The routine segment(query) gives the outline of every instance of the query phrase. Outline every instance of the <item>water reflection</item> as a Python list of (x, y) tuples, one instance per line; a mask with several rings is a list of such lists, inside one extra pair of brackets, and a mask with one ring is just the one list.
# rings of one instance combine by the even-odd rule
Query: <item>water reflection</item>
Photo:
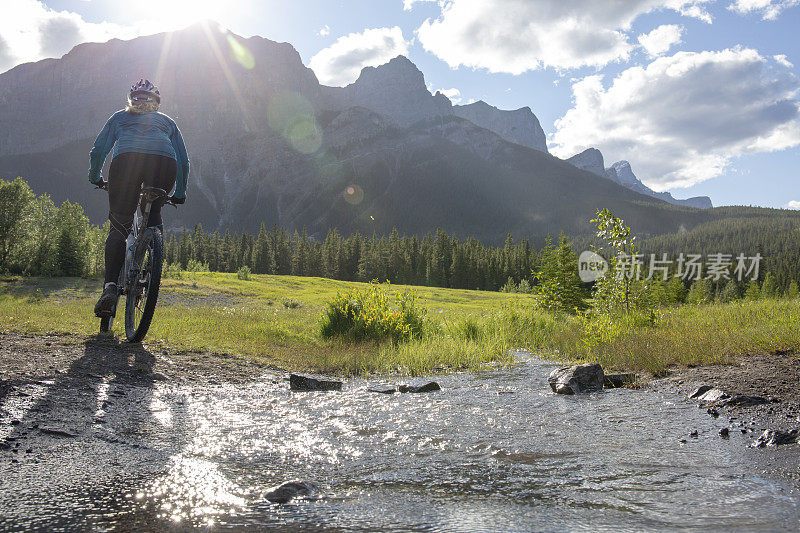
[[(365, 392), (366, 382), (352, 381), (342, 393), (290, 393), (284, 381), (270, 379), (242, 386), (224, 385), (195, 388), (159, 384), (146, 399), (150, 417), (160, 429), (146, 437), (151, 446), (165, 446), (172, 454), (159, 469), (117, 480), (122, 508), (98, 508), (110, 523), (159, 524), (161, 528), (191, 525), (215, 528), (322, 530), (528, 531), (562, 529), (608, 529), (623, 530), (697, 528), (742, 530), (794, 528), (800, 515), (798, 500), (777, 483), (757, 478), (741, 459), (742, 441), (720, 441), (714, 421), (690, 404), (656, 392), (619, 390), (581, 397), (552, 396), (544, 379), (551, 366), (530, 360), (511, 369), (476, 376), (465, 374), (440, 377), (441, 393), (381, 395)], [(279, 505), (264, 500), (266, 490), (291, 479), (312, 480), (323, 487), (322, 499)], [(700, 438), (684, 446), (678, 439), (696, 428)]]

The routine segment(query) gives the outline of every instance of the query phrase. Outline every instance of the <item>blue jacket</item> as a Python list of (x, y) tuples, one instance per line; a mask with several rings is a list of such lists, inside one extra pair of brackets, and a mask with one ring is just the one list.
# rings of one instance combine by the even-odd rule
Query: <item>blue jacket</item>
[(110, 150), (114, 147), (113, 157), (121, 153), (131, 152), (162, 155), (176, 160), (178, 169), (174, 196), (178, 198), (185, 198), (189, 169), (189, 161), (187, 151), (181, 133), (174, 121), (165, 114), (158, 112), (134, 114), (121, 110), (111, 116), (97, 137), (90, 153), (90, 167), (88, 175), (90, 183), (97, 184), (102, 179), (100, 173), (105, 160)]

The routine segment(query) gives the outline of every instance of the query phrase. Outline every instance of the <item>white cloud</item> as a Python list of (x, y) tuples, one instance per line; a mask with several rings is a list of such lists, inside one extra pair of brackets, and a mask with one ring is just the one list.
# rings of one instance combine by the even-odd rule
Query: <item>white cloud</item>
[(425, 49), (433, 53), (453, 68), (464, 66), (475, 68), (485, 68), (492, 72), (519, 74), (529, 70), (549, 67), (564, 69), (586, 66), (602, 66), (614, 61), (627, 59), (633, 47), (625, 33), (639, 15), (659, 10), (668, 9), (709, 22), (711, 18), (702, 6), (711, 0), (634, 0), (607, 2), (591, 0), (472, 0), (444, 0), (439, 3), (442, 13), (436, 20), (427, 19), (417, 30), (418, 39)]
[(462, 99), (462, 95), (459, 89), (455, 88), (448, 89), (440, 89), (435, 92), (440, 92), (450, 100), (453, 104), (457, 104), (461, 103)]
[(800, 144), (800, 108), (797, 97), (800, 86), (797, 79), (785, 66), (762, 57), (756, 50), (737, 48), (714, 52), (681, 52), (656, 59), (645, 67), (632, 67), (622, 72), (606, 88), (600, 75), (588, 76), (573, 84), (573, 108), (555, 123), (556, 131), (552, 136), (552, 152), (560, 157), (568, 157), (589, 147), (599, 148), (609, 161), (628, 159), (643, 182), (657, 190), (689, 186), (712, 178), (722, 173), (732, 158), (748, 153), (780, 150)]
[(788, 209), (800, 210), (800, 201), (794, 200), (793, 201), (789, 201), (785, 208)]
[(775, 20), (783, 10), (800, 4), (800, 0), (735, 0), (728, 8), (740, 14), (746, 14), (755, 13), (761, 15), (763, 20)]
[(640, 34), (637, 39), (649, 56), (654, 57), (658, 56), (668, 51), (674, 45), (682, 42), (682, 35), (684, 28), (677, 25), (661, 25), (646, 34)]
[(59, 57), (67, 52), (75, 45), (82, 42), (103, 42), (115, 37), (127, 39), (146, 33), (152, 33), (158, 29), (152, 25), (124, 26), (107, 22), (97, 23), (88, 22), (76, 13), (65, 11), (55, 11), (45, 6), (43, 2), (36, 0), (3, 0), (2, 18), (0, 16), (0, 73), (20, 63), (39, 60), (48, 57)]
[(341, 37), (329, 47), (322, 49), (310, 59), (309, 66), (316, 74), (321, 83), (336, 86), (343, 86), (356, 80), (362, 68), (369, 66), (375, 66), (382, 65), (398, 55), (407, 55), (409, 42), (405, 41), (401, 29), (397, 26), (390, 28), (381, 28), (367, 29), (360, 33), (354, 33)]
[(325, 24), (317, 33), (318, 36), (324, 37), (328, 36), (330, 33), (330, 29), (329, 25)]
[(773, 58), (776, 62), (785, 67), (791, 69), (794, 65), (789, 61), (788, 60), (786, 55), (784, 54), (777, 54), (779, 55), (774, 55)]

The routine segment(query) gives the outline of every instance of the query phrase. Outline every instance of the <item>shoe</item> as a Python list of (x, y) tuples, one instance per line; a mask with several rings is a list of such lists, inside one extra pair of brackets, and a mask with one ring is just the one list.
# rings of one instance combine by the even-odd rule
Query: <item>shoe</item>
[(101, 318), (115, 315), (116, 307), (119, 295), (117, 285), (113, 283), (109, 283), (105, 288), (95, 307), (95, 315)]

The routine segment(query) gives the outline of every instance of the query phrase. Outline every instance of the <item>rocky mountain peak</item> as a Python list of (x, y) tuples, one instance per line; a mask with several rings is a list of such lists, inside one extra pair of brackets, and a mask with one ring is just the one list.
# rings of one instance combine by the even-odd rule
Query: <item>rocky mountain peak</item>
[(602, 153), (597, 148), (589, 148), (567, 159), (567, 161), (578, 168), (591, 172), (599, 176), (607, 177), (604, 165), (604, 161)]
[(427, 118), (451, 114), (451, 103), (444, 95), (438, 94), (433, 97), (426, 87), (423, 73), (405, 56), (397, 56), (385, 64), (375, 67), (365, 67), (355, 82), (343, 88), (331, 87), (323, 87), (324, 94), (328, 99), (328, 106), (337, 109), (358, 105), (365, 107), (386, 116), (396, 124), (404, 127)]
[(425, 86), (424, 76), (414, 63), (404, 56), (398, 55), (387, 63), (376, 67), (364, 67), (361, 72), (358, 78), (353, 85), (357, 85), (375, 87), (384, 87), (388, 85), (399, 85), (408, 89), (427, 90)]
[(453, 114), (470, 121), (477, 125), (490, 130), (498, 134), (509, 141), (544, 152), (547, 152), (545, 135), (538, 120), (528, 106), (514, 110), (501, 110), (481, 100), (470, 104), (453, 106)]
[(614, 169), (619, 182), (620, 183), (627, 186), (639, 184), (641, 183), (632, 171), (630, 163), (624, 160), (622, 160), (615, 163), (610, 167)]

